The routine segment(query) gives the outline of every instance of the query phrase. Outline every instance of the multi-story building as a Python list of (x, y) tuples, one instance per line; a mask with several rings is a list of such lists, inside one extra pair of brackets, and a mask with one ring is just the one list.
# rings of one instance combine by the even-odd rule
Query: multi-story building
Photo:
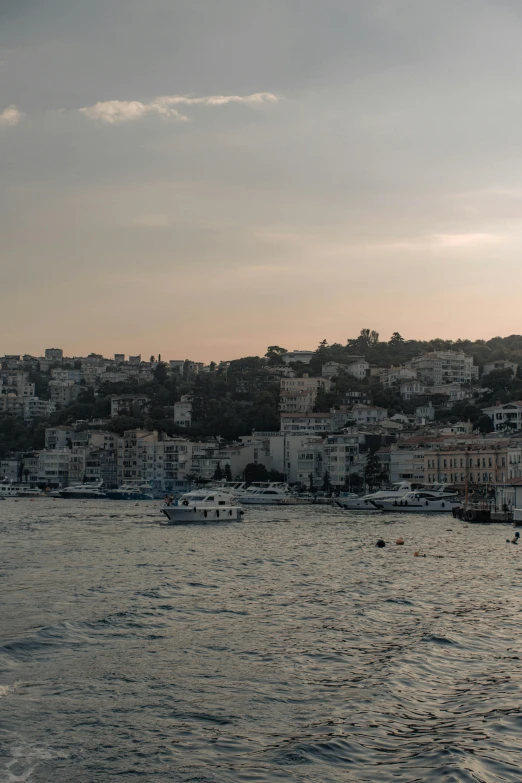
[(406, 368), (416, 373), (418, 379), (429, 385), (433, 385), (453, 383), (461, 384), (466, 383), (471, 383), (478, 380), (479, 368), (474, 365), (473, 357), (467, 355), (462, 351), (435, 351), (415, 358), (406, 363)]
[(56, 348), (49, 348), (45, 350), (45, 359), (51, 362), (61, 362), (63, 358), (63, 350)]
[(38, 457), (38, 483), (52, 488), (68, 486), (69, 470), (70, 448), (58, 449), (59, 448), (41, 451)]
[(0, 413), (7, 413), (15, 416), (19, 416), (23, 415), (24, 403), (24, 399), (14, 392), (6, 392), (2, 391), (0, 395)]
[(77, 399), (80, 393), (81, 389), (73, 380), (60, 381), (58, 380), (53, 380), (49, 382), (49, 391), (50, 399), (56, 406), (61, 407), (69, 405)]
[(404, 380), (399, 384), (400, 395), (403, 400), (410, 400), (417, 396), (423, 395), (425, 391), (425, 387), (423, 383), (416, 379), (410, 380)]
[(329, 435), (324, 442), (323, 449), (323, 470), (328, 471), (331, 485), (335, 487), (339, 487), (346, 486), (349, 482), (349, 477), (359, 470), (358, 462), (359, 450), (359, 436), (354, 434)]
[(483, 375), (486, 375), (494, 371), (503, 370), (511, 370), (515, 376), (518, 369), (518, 364), (504, 359), (501, 359), (484, 364), (483, 369)]
[(354, 421), (358, 425), (366, 425), (377, 424), (387, 419), (388, 414), (386, 409), (378, 406), (357, 404), (352, 407), (349, 416), (350, 420)]
[(490, 417), (495, 431), (500, 431), (510, 429), (518, 431), (522, 429), (522, 401), (505, 403), (504, 405), (499, 402), (494, 406), (487, 407), (482, 409), (482, 413)]
[(189, 394), (182, 396), (180, 401), (174, 404), (174, 423), (178, 426), (189, 429), (192, 425), (192, 409), (193, 407), (192, 398)]
[(45, 429), (45, 448), (48, 450), (54, 450), (58, 449), (62, 450), (69, 447), (72, 442), (72, 438), (74, 434), (74, 428), (64, 425), (60, 425), (55, 427), (49, 427)]
[(351, 363), (345, 367), (346, 372), (359, 380), (363, 380), (370, 375), (370, 365), (367, 360), (362, 358), (355, 361)]
[(113, 418), (122, 415), (139, 415), (147, 411), (150, 404), (149, 398), (145, 395), (123, 394), (125, 395), (111, 395), (111, 417)]
[(39, 399), (38, 397), (29, 397), (23, 399), (23, 416), (25, 421), (31, 421), (37, 418), (48, 418), (52, 413), (56, 411), (56, 406), (54, 402)]
[(299, 378), (280, 378), (280, 411), (283, 413), (304, 413), (313, 411), (319, 389), (326, 391), (330, 390), (332, 385), (331, 380), (324, 378), (312, 378), (306, 376)]
[(287, 352), (281, 356), (282, 360), (285, 364), (290, 364), (296, 362), (300, 362), (304, 364), (309, 364), (315, 354), (315, 351), (295, 350), (296, 351)]
[[(307, 434), (309, 435), (326, 434), (338, 428), (335, 425), (336, 419), (332, 413), (309, 413), (303, 414), (281, 413), (281, 432), (284, 434)], [(344, 415), (344, 421), (346, 421), (346, 415)]]

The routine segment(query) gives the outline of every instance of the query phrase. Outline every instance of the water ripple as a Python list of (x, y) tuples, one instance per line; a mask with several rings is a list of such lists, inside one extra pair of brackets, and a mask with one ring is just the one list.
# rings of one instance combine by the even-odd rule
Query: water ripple
[[(0, 779), (8, 783), (70, 783), (71, 779), (111, 783), (115, 778), (208, 783), (331, 783), (418, 782), (499, 783), (520, 781), (522, 611), (519, 607), (520, 550), (507, 544), (503, 526), (466, 526), (452, 519), (409, 516), (365, 519), (327, 508), (286, 508), (284, 520), (268, 510), (249, 509), (244, 524), (210, 528), (160, 528), (157, 504), (59, 503), (22, 501), (0, 505), (2, 603), (0, 613)], [(388, 543), (383, 550), (373, 546), (380, 536)], [(398, 534), (406, 540), (404, 547), (393, 546)]]

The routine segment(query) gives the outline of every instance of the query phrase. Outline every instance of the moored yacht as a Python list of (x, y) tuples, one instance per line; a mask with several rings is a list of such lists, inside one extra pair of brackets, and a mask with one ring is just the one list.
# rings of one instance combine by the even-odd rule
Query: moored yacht
[(171, 503), (166, 503), (161, 512), (167, 517), (169, 525), (188, 524), (216, 524), (233, 521), (239, 521), (244, 513), (243, 509), (238, 505), (236, 500), (231, 494), (210, 490), (195, 490), (181, 496), (178, 500)]
[(105, 495), (108, 499), (115, 500), (153, 500), (154, 496), (152, 488), (147, 485), (138, 486), (136, 485), (123, 485), (116, 489), (105, 489)]
[(105, 499), (107, 496), (102, 487), (102, 482), (91, 482), (82, 484), (74, 485), (58, 490), (57, 493), (52, 493), (54, 497), (57, 494), (60, 498), (68, 499)]
[(263, 485), (257, 484), (251, 484), (246, 492), (238, 496), (238, 500), (243, 504), (252, 505), (294, 505), (303, 502), (299, 498), (292, 494), (286, 483), (272, 482)]
[(373, 501), (377, 507), (384, 511), (392, 512), (419, 513), (431, 513), (435, 512), (444, 513), (451, 513), (453, 508), (460, 506), (461, 502), (458, 497), (457, 493), (434, 491), (427, 489), (420, 489), (405, 494), (400, 499), (390, 500)]
[(376, 502), (391, 499), (392, 501), (398, 499), (407, 493), (411, 491), (417, 486), (408, 481), (394, 483), (390, 489), (385, 490), (381, 490), (361, 496), (340, 497), (336, 500), (336, 504), (340, 507), (346, 510), (356, 510), (373, 511), (378, 508)]
[(11, 482), (5, 481), (0, 483), (0, 498), (25, 497), (30, 498), (39, 497), (43, 497), (46, 495), (37, 487), (25, 484), (18, 484)]

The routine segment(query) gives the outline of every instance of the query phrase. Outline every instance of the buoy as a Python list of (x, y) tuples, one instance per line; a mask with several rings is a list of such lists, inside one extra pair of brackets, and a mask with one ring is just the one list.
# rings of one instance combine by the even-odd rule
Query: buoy
[(385, 541), (381, 539), (379, 539), (376, 544), (376, 546), (380, 548), (385, 547)]
[(404, 541), (403, 538), (399, 537), (396, 541), (396, 545), (404, 545)]
[(414, 554), (415, 557), (419, 557), (419, 552), (417, 551), (415, 551)]

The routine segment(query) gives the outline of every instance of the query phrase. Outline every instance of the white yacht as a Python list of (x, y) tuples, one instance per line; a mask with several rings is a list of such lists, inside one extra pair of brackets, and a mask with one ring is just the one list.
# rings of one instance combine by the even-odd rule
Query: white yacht
[(446, 492), (442, 492), (435, 490), (421, 489), (406, 493), (400, 499), (390, 500), (374, 500), (375, 505), (383, 511), (392, 512), (421, 513), (431, 513), (435, 512), (444, 513), (451, 513), (453, 508), (462, 505), (456, 493)]
[(90, 482), (92, 483), (87, 483), (70, 486), (52, 493), (52, 496), (58, 496), (65, 499), (105, 499), (107, 496), (102, 487), (102, 482)]
[(390, 489), (377, 491), (363, 496), (340, 497), (336, 500), (336, 504), (340, 507), (346, 510), (369, 511), (376, 510), (378, 507), (375, 502), (400, 499), (405, 494), (414, 490), (415, 486), (409, 481), (395, 482)]
[(238, 496), (238, 498), (242, 504), (253, 505), (295, 505), (302, 502), (299, 498), (292, 494), (286, 483), (271, 482), (264, 484), (251, 484), (246, 492)]
[(26, 484), (18, 484), (11, 482), (5, 481), (0, 483), (0, 498), (25, 497), (32, 498), (45, 496), (43, 492), (37, 487)]
[(189, 524), (193, 523), (204, 524), (213, 524), (234, 521), (239, 521), (244, 513), (243, 509), (238, 505), (236, 500), (231, 494), (208, 490), (196, 490), (184, 494), (176, 502), (166, 503), (161, 512), (168, 518), (168, 525)]
[(154, 496), (152, 488), (148, 485), (123, 485), (116, 489), (106, 489), (105, 494), (108, 499), (115, 500), (153, 500)]

